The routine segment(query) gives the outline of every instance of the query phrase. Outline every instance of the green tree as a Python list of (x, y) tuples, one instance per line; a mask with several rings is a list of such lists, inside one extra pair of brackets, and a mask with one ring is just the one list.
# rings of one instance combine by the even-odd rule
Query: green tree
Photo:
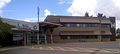
[(120, 38), (120, 28), (117, 29), (117, 35), (118, 33), (117, 38)]
[(0, 19), (0, 45), (5, 46), (13, 44), (12, 43), (12, 36), (13, 38), (11, 27), (9, 24), (5, 23), (3, 23)]

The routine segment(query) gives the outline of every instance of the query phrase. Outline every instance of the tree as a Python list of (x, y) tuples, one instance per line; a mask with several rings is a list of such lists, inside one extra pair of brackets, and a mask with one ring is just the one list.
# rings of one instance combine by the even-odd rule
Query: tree
[(117, 31), (117, 33), (120, 33), (120, 28), (118, 28)]
[(85, 14), (85, 17), (89, 17), (89, 13), (87, 11)]
[(4, 24), (1, 20), (0, 22), (0, 45), (5, 46), (13, 44), (12, 43), (12, 39), (13, 37), (11, 27), (9, 24), (5, 23)]
[(120, 28), (118, 28), (117, 31), (117, 38), (120, 38)]
[(102, 13), (98, 13), (97, 17), (98, 16), (99, 17), (103, 17), (103, 14)]

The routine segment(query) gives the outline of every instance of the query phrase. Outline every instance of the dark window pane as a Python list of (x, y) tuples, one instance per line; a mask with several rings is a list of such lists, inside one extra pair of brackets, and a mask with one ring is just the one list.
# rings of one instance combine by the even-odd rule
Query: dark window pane
[(100, 27), (105, 28), (110, 28), (110, 25), (108, 24), (102, 24), (102, 26)]
[(77, 24), (70, 24), (70, 27), (77, 27)]

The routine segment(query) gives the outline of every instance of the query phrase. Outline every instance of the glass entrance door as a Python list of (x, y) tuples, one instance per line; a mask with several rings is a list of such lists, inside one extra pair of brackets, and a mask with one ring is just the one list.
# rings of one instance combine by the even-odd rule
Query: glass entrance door
[(27, 45), (37, 44), (37, 32), (33, 31), (35, 32), (27, 32), (27, 40), (26, 38), (27, 41)]

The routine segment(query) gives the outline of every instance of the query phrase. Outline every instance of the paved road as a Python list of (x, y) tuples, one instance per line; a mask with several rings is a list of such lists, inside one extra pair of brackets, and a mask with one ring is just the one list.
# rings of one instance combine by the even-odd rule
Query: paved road
[(89, 48), (104, 48), (115, 49), (119, 49), (120, 47), (120, 42), (87, 42), (83, 43), (84, 42), (80, 43), (71, 43), (73, 44), (69, 43), (54, 45), (56, 46), (63, 46), (68, 47), (69, 46), (70, 47), (75, 46), (76, 47)]
[(20, 47), (9, 48), (5, 48), (0, 50), (0, 54), (120, 54), (120, 52), (119, 43), (117, 42), (101, 42), (103, 43), (96, 42), (92, 43), (88, 42), (86, 43), (69, 43), (59, 44), (45, 45), (36, 45), (32, 46)]
[(44, 50), (57, 51), (66, 51), (79, 52), (90, 52), (90, 53), (95, 52), (104, 53), (102, 52), (107, 53), (116, 53), (120, 51), (118, 49), (114, 49), (100, 48), (88, 48), (74, 47), (70, 47), (56, 46), (34, 46), (29, 49), (34, 50)]

